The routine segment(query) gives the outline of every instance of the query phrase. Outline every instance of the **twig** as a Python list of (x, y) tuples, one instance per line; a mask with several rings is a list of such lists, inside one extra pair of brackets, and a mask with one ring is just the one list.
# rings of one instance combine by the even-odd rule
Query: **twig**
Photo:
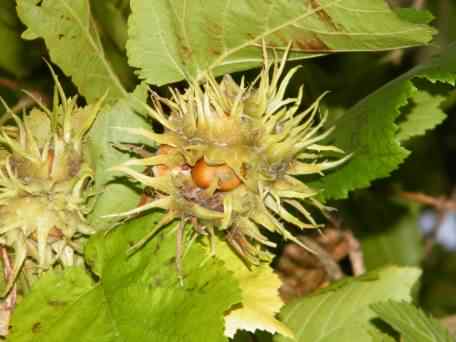
[(176, 258), (175, 262), (176, 264), (176, 268), (180, 285), (183, 286), (183, 274), (182, 263), (184, 244), (184, 236), (185, 222), (183, 217), (182, 217), (179, 224), (177, 228), (176, 237)]
[(425, 256), (430, 254), (435, 243), (435, 241), (439, 231), (449, 212), (456, 212), (456, 186), (452, 192), (451, 196), (449, 198), (444, 196), (436, 197), (431, 196), (423, 193), (413, 192), (401, 192), (400, 195), (403, 198), (417, 203), (430, 206), (434, 208), (437, 214), (436, 220), (430, 231), (426, 236), (424, 250)]
[[(380, 64), (386, 63), (390, 63), (396, 66), (398, 66), (402, 64), (406, 50), (404, 49), (397, 49), (388, 53), (382, 58), (380, 60)], [(426, 5), (426, 0), (418, 0), (408, 1), (394, 0), (396, 1), (389, 0), (390, 5), (394, 7), (412, 7), (418, 10), (423, 9)]]
[(417, 9), (423, 9), (426, 5), (426, 0), (414, 0), (413, 3), (413, 7)]
[[(29, 96), (22, 96), (19, 100), (15, 106), (11, 108), (11, 111), (16, 114), (34, 105), (35, 101)], [(0, 87), (4, 87), (10, 90), (15, 92), (19, 92), (22, 88), (18, 81), (5, 78), (0, 78)], [(41, 99), (42, 103), (48, 104), (49, 100), (47, 97), (37, 90), (32, 90), (29, 92), (35, 96), (35, 97)], [(11, 114), (7, 110), (0, 119), (0, 127), (4, 125), (11, 118)]]
[[(21, 112), (31, 107), (36, 104), (35, 100), (31, 96), (27, 95), (20, 98), (18, 102), (11, 108), (11, 112), (10, 111), (8, 110), (4, 113), (0, 119), (0, 127), (4, 125), (7, 121), (11, 119), (12, 117), (11, 113), (16, 114)], [(50, 99), (37, 90), (34, 90), (29, 92), (36, 98), (40, 99), (44, 103), (42, 104), (49, 105)], [(3, 80), (4, 81), (14, 82), (8, 80)], [(18, 88), (12, 89), (18, 91)], [(0, 79), (0, 86), (2, 80)]]
[[(9, 331), (9, 324), (11, 317), (12, 311), (14, 310), (16, 303), (16, 294), (17, 296), (16, 288), (14, 284), (11, 290), (1, 305), (2, 317), (2, 322), (0, 322), (0, 336), (7, 336)], [(8, 282), (10, 278), (13, 274), (11, 263), (7, 251), (5, 247), (0, 247), (1, 258), (2, 258), (4, 269), (4, 276), (6, 281)]]
[(437, 23), (437, 27), (439, 34), (439, 43), (442, 47), (446, 47), (449, 43), (449, 37), (450, 37), (449, 33), (451, 27), (450, 22), (452, 21), (451, 16), (451, 10), (452, 6), (449, 0), (442, 0), (438, 2), (437, 15), (438, 20)]
[(433, 248), (439, 231), (448, 214), (449, 213), (445, 210), (438, 210), (437, 213), (437, 217), (435, 222), (432, 227), (430, 232), (426, 235), (425, 239), (424, 250), (424, 255), (429, 255), (431, 252)]
[(304, 236), (300, 236), (299, 239), (306, 245), (311, 249), (316, 252), (315, 256), (317, 257), (323, 266), (328, 276), (331, 281), (341, 279), (344, 275), (339, 265), (332, 257), (328, 252), (312, 239)]
[(456, 335), (456, 315), (450, 315), (452, 316), (448, 316), (440, 320), (440, 321), (449, 331), (452, 336)]
[(351, 231), (344, 231), (344, 236), (349, 245), (348, 252), (349, 250), (348, 257), (351, 264), (353, 275), (356, 276), (363, 274), (365, 271), (364, 259), (362, 249), (360, 244), (358, 240), (356, 239)]
[[(35, 104), (35, 102), (32, 98), (28, 97), (22, 97), (17, 103), (14, 107), (11, 108), (11, 112), (15, 114), (29, 108)], [(7, 121), (11, 119), (12, 117), (11, 113), (7, 110), (0, 119), (0, 127), (4, 125)]]
[(355, 237), (351, 231), (343, 229), (342, 220), (335, 215), (330, 215), (328, 219), (330, 223), (335, 229), (337, 231), (341, 232), (345, 241), (349, 244), (347, 249), (348, 253), (348, 257), (350, 261), (352, 269), (353, 275), (355, 276), (363, 274), (365, 272), (364, 257), (362, 251), (361, 245)]
[(402, 198), (409, 200), (422, 204), (431, 206), (438, 210), (456, 211), (456, 201), (452, 198), (448, 198), (443, 196), (439, 197), (434, 197), (423, 193), (413, 192), (401, 192), (400, 195)]
[(13, 80), (4, 78), (0, 78), (0, 86), (7, 88), (10, 90), (14, 91), (18, 91), (20, 88), (18, 82)]

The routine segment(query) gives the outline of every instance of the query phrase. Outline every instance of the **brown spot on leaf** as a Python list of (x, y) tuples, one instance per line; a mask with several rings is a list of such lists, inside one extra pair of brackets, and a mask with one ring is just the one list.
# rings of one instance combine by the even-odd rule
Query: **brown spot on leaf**
[(181, 49), (185, 58), (187, 59), (191, 59), (193, 53), (192, 49), (188, 46), (186, 45), (182, 45)]
[(32, 328), (32, 332), (35, 334), (40, 332), (41, 328), (41, 322), (37, 322), (33, 324)]
[(190, 47), (182, 36), (178, 35), (178, 37), (177, 37), (179, 41), (178, 47), (183, 58), (182, 60), (184, 64), (188, 63), (188, 62), (192, 57), (193, 52), (191, 47)]
[(316, 10), (316, 13), (322, 21), (328, 24), (333, 28), (337, 30), (337, 26), (329, 15), (325, 10), (321, 8), (321, 4), (320, 4), (319, 0), (310, 0), (310, 3), (313, 9)]
[(325, 52), (330, 51), (330, 49), (322, 40), (315, 36), (313, 37), (307, 37), (303, 39), (297, 39), (293, 41), (293, 45), (292, 48), (298, 48), (303, 51), (320, 52)]
[(273, 34), (266, 44), (268, 48), (286, 48), (291, 40), (292, 42), (291, 50), (296, 50), (308, 52), (327, 52), (331, 50), (319, 37), (314, 34), (310, 32), (294, 32), (293, 35), (288, 35), (282, 31), (278, 31)]
[(155, 287), (161, 287), (163, 282), (162, 281), (161, 277), (157, 276), (156, 276), (152, 278), (152, 285)]
[(218, 37), (222, 35), (223, 31), (223, 27), (218, 23), (211, 21), (207, 21), (206, 25), (206, 29), (210, 34)]
[(289, 44), (290, 38), (285, 36), (283, 32), (282, 31), (278, 31), (274, 33), (274, 36), (278, 38), (278, 40), (284, 45), (282, 46), (287, 46)]
[(168, 266), (174, 266), (176, 262), (176, 257), (172, 256), (174, 257), (169, 258), (166, 262), (165, 260), (165, 265)]
[(183, 63), (186, 64), (192, 57), (193, 52), (191, 48), (185, 44), (181, 44), (180, 47), (181, 52), (183, 57)]
[(208, 50), (208, 51), (210, 55), (218, 56), (222, 53), (221, 52), (220, 50), (213, 47), (210, 47)]
[(158, 255), (158, 253), (160, 250), (161, 245), (158, 243), (157, 243), (154, 248), (153, 252), (151, 252), (155, 255)]
[(66, 306), (67, 304), (68, 303), (64, 301), (54, 300), (48, 300), (48, 304), (51, 306), (57, 306), (55, 307), (62, 306)]

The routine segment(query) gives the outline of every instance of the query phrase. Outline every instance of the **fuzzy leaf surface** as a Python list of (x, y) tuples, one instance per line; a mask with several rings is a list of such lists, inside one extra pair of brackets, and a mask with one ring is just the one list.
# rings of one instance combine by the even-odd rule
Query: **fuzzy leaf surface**
[(446, 115), (440, 107), (445, 98), (444, 96), (438, 95), (433, 95), (428, 92), (419, 90), (413, 95), (411, 99), (413, 107), (402, 122), (399, 123), (399, 130), (397, 137), (401, 142), (409, 139), (413, 137), (422, 135), (444, 121), (446, 117)]
[[(294, 330), (297, 342), (352, 342), (355, 335), (357, 341), (373, 341), (371, 331), (376, 328), (372, 321), (378, 316), (369, 308), (370, 304), (386, 299), (411, 301), (411, 291), (420, 275), (420, 270), (413, 268), (388, 267), (381, 270), (372, 272), (357, 278), (347, 278), (313, 294), (286, 305), (281, 314), (282, 320)], [(292, 340), (278, 336), (274, 340), (280, 342), (290, 341)]]
[(202, 268), (201, 263), (205, 255), (201, 247), (193, 245), (184, 258), (184, 285), (180, 286), (175, 269), (175, 233), (169, 230), (157, 236), (141, 250), (128, 258), (127, 251), (131, 244), (142, 238), (156, 223), (157, 216), (151, 215), (122, 226), (108, 235), (101, 233), (92, 238), (87, 249), (87, 257), (95, 272), (101, 277), (97, 284), (81, 269), (68, 269), (64, 272), (51, 272), (39, 280), (30, 293), (19, 305), (13, 319), (13, 333), (8, 340), (15, 342), (73, 342), (178, 341), (228, 341), (223, 335), (223, 313), (231, 306), (240, 301), (240, 292), (237, 282), (220, 261), (211, 258)]
[(196, 79), (203, 76), (208, 71), (213, 71), (216, 75), (249, 69), (262, 64), (262, 41), (270, 48), (285, 49), (292, 42), (292, 59), (315, 57), (323, 53), (343, 51), (374, 51), (419, 45), (429, 42), (435, 31), (428, 26), (401, 19), (388, 5), (384, 0), (307, 0), (303, 1), (293, 0), (267, 1), (237, 0), (192, 1), (170, 0), (131, 0), (132, 15), (129, 21), (129, 39), (127, 46), (130, 64), (140, 69), (138, 73), (141, 78), (152, 84), (161, 85), (185, 79)]
[(373, 329), (369, 331), (371, 338), (371, 342), (397, 342), (396, 339), (389, 335), (383, 332), (378, 329)]
[[(145, 119), (134, 111), (131, 101), (124, 99), (111, 106), (107, 106), (99, 114), (95, 122), (88, 135), (88, 148), (95, 170), (95, 191), (101, 194), (96, 199), (95, 207), (90, 214), (90, 220), (91, 224), (99, 229), (104, 228), (110, 225), (110, 221), (101, 217), (104, 215), (119, 213), (131, 209), (137, 205), (140, 197), (140, 193), (127, 183), (125, 178), (110, 170), (111, 167), (118, 165), (133, 157), (115, 147), (116, 144), (127, 143), (148, 143), (135, 136), (127, 133), (118, 128), (126, 128), (130, 127), (139, 128), (147, 128), (149, 126)], [(145, 100), (144, 96), (140, 96), (139, 101)], [(136, 95), (130, 95), (131, 98)]]
[(409, 303), (389, 300), (385, 302), (375, 303), (371, 305), (372, 310), (376, 312), (380, 318), (390, 324), (393, 328), (401, 333), (404, 342), (454, 342), (447, 329), (442, 326), (438, 321), (428, 316), (420, 309)]
[(91, 4), (96, 18), (101, 24), (106, 32), (107, 31), (109, 37), (115, 44), (118, 49), (122, 51), (125, 50), (128, 37), (127, 20), (130, 13), (129, 0), (91, 0)]
[(279, 289), (282, 283), (278, 276), (268, 264), (248, 268), (235, 252), (223, 241), (217, 239), (216, 253), (216, 257), (223, 261), (228, 269), (233, 272), (234, 276), (238, 280), (242, 295), (242, 302), (231, 308), (225, 315), (225, 335), (232, 338), (238, 331), (247, 331), (251, 332), (266, 331), (272, 334), (278, 333), (291, 338), (293, 334), (288, 327), (277, 319), (276, 316), (284, 304), (279, 295)]
[(128, 91), (133, 90), (138, 81), (134, 74), (134, 70), (128, 64), (126, 53), (126, 44), (128, 32), (127, 26), (127, 22), (130, 11), (129, 1), (123, 0), (89, 0), (92, 10), (94, 19), (101, 34), (101, 39), (104, 49), (106, 57), (110, 62), (115, 72)]
[(48, 49), (52, 61), (58, 65), (66, 75), (70, 76), (82, 95), (90, 102), (94, 102), (108, 92), (108, 101), (112, 101), (127, 94), (105, 55), (101, 41), (100, 36), (90, 11), (90, 5), (88, 0), (46, 0), (42, 1), (32, 0), (17, 0), (17, 11), (21, 20), (28, 28), (23, 34), (23, 38), (30, 39), (43, 38)]
[(43, 276), (34, 286), (31, 293), (19, 304), (13, 315), (11, 332), (8, 341), (38, 342), (71, 341), (103, 342), (118, 341), (112, 338), (112, 326), (102, 287), (95, 285), (84, 269), (80, 268), (70, 268), (63, 271), (52, 271)]
[[(423, 120), (422, 112), (408, 116), (406, 126), (406, 136), (399, 131), (396, 121), (400, 114), (401, 108), (408, 104), (409, 99), (416, 99), (417, 87), (411, 82), (415, 78), (423, 78), (433, 82), (441, 82), (453, 85), (456, 79), (456, 45), (454, 44), (442, 55), (433, 59), (429, 64), (418, 66), (402, 76), (390, 82), (362, 100), (350, 109), (339, 119), (334, 122), (336, 129), (332, 137), (331, 143), (349, 153), (355, 153), (349, 161), (318, 181), (313, 182), (313, 186), (323, 190), (322, 195), (323, 199), (345, 199), (351, 191), (369, 186), (373, 180), (386, 177), (402, 163), (410, 152), (400, 145), (401, 134), (403, 139), (419, 134), (433, 127), (443, 119), (440, 111), (434, 111), (434, 115), (428, 112), (427, 119)], [(435, 110), (435, 101), (432, 106)]]
[(142, 249), (128, 258), (126, 252), (131, 245), (145, 236), (155, 225), (160, 215), (149, 215), (118, 228), (107, 239), (104, 233), (100, 233), (90, 241), (86, 251), (87, 260), (101, 277), (107, 297), (112, 295), (113, 303), (119, 304), (112, 308), (113, 315), (119, 317), (119, 332), (124, 335), (127, 341), (157, 340), (162, 341), (200, 341), (206, 339), (212, 341), (227, 341), (223, 334), (224, 326), (223, 313), (234, 304), (240, 302), (241, 298), (238, 282), (222, 263), (213, 258), (202, 265), (206, 253), (201, 247), (195, 244), (187, 250), (183, 259), (183, 286), (179, 285), (175, 264), (176, 242), (175, 233), (171, 227), (166, 227), (162, 234), (157, 235)]

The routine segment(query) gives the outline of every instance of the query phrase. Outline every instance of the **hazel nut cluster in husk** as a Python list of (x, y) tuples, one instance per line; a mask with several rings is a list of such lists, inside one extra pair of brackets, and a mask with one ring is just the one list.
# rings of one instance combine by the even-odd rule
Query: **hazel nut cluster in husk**
[[(323, 95), (305, 110), (300, 110), (303, 92), (301, 87), (297, 98), (285, 98), (286, 89), (296, 67), (284, 75), (286, 57), (279, 63), (270, 62), (266, 59), (262, 70), (256, 80), (247, 86), (243, 80), (238, 84), (227, 74), (219, 82), (210, 74), (202, 84), (191, 84), (183, 93), (171, 88), (171, 99), (163, 98), (153, 93), (150, 115), (163, 126), (163, 133), (145, 129), (123, 128), (128, 132), (142, 137), (150, 141), (151, 146), (158, 146), (156, 152), (149, 154), (144, 150), (138, 159), (132, 159), (115, 168), (143, 184), (153, 194), (150, 202), (120, 215), (128, 216), (156, 208), (164, 210), (165, 214), (156, 228), (136, 246), (141, 245), (159, 229), (175, 220), (181, 220), (180, 229), (184, 229), (184, 222), (191, 223), (195, 231), (204, 235), (220, 234), (248, 263), (258, 263), (262, 258), (262, 246), (275, 246), (261, 231), (266, 230), (279, 233), (285, 238), (300, 243), (284, 226), (290, 224), (302, 229), (320, 227), (308, 211), (308, 206), (326, 209), (316, 198), (318, 191), (311, 188), (302, 181), (301, 177), (314, 174), (322, 175), (324, 171), (337, 167), (350, 157), (337, 147), (320, 144), (334, 129), (324, 129), (327, 117), (319, 113), (319, 103)], [(139, 173), (137, 166), (145, 167), (153, 172)]]
[(64, 266), (77, 264), (83, 261), (79, 256), (82, 238), (94, 231), (86, 222), (85, 216), (90, 209), (88, 203), (94, 173), (89, 166), (83, 144), (85, 134), (93, 122), (101, 104), (89, 105), (81, 108), (76, 105), (76, 98), (67, 98), (54, 74), (56, 84), (52, 111), (36, 100), (38, 106), (20, 118), (8, 109), (8, 114), (12, 116), (13, 125), (0, 127), (0, 244), (7, 247), (14, 258), (12, 275), (8, 280), (6, 293), (11, 289), (21, 269), (27, 270), (26, 279), (32, 279), (44, 271), (56, 265)]

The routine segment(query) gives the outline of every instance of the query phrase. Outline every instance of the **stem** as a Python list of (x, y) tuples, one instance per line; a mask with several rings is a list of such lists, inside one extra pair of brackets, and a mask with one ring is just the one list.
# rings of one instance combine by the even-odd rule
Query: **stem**
[(176, 269), (180, 285), (183, 286), (183, 275), (182, 264), (184, 236), (185, 221), (184, 218), (181, 218), (180, 222), (177, 228), (176, 235)]
[[(3, 321), (0, 326), (0, 335), (7, 336), (9, 331), (9, 324), (11, 317), (12, 312), (16, 305), (17, 292), (16, 285), (13, 285), (11, 290), (1, 305), (1, 308), (4, 313), (3, 317)], [(7, 283), (9, 279), (13, 274), (11, 263), (7, 251), (5, 247), (0, 247), (0, 252), (3, 263), (4, 269), (4, 276)]]
[(356, 239), (351, 231), (347, 231), (343, 233), (345, 238), (348, 242), (349, 246), (348, 250), (349, 250), (348, 256), (352, 267), (353, 275), (356, 276), (363, 274), (365, 271), (364, 259), (361, 246), (358, 240)]
[(332, 257), (328, 252), (312, 239), (304, 236), (298, 237), (303, 243), (316, 252), (315, 256), (317, 257), (323, 266), (328, 275), (329, 279), (332, 281), (336, 280), (341, 279), (344, 275), (339, 265)]
[(424, 248), (425, 256), (430, 254), (435, 243), (435, 241), (439, 231), (449, 212), (456, 212), (456, 186), (452, 192), (451, 196), (447, 197), (443, 196), (437, 197), (430, 196), (423, 193), (411, 192), (403, 192), (399, 195), (405, 199), (416, 202), (420, 204), (427, 205), (433, 207), (437, 214), (437, 219), (430, 232), (427, 234)]

